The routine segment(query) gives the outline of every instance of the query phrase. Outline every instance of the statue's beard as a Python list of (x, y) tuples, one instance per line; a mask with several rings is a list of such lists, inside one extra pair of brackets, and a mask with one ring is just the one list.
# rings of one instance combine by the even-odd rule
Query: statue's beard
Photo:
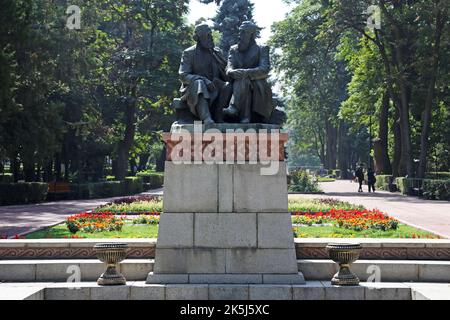
[(249, 48), (251, 41), (247, 41), (241, 40), (238, 43), (238, 50), (242, 52), (245, 51)]
[(215, 45), (213, 41), (201, 41), (200, 43), (201, 47), (203, 47), (205, 49), (210, 50), (214, 49)]

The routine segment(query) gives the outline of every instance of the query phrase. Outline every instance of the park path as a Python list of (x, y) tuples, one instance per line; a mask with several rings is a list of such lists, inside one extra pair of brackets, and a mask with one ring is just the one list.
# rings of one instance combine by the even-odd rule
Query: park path
[[(9, 237), (31, 232), (42, 228), (52, 226), (60, 223), (64, 221), (66, 217), (78, 213), (88, 211), (112, 201), (117, 198), (109, 198), (105, 199), (85, 200), (74, 200), (50, 202), (37, 204), (8, 206), (0, 206), (0, 236), (5, 236)], [(162, 189), (151, 191), (142, 194), (162, 194)]]
[[(338, 181), (327, 183), (322, 183), (321, 187), (325, 193), (320, 195), (300, 195), (300, 197), (321, 198), (333, 198), (364, 206), (369, 209), (378, 209), (384, 212), (406, 224), (450, 238), (450, 202), (424, 200), (414, 197), (404, 196), (400, 194), (381, 191), (374, 194), (356, 192), (358, 188), (357, 184), (349, 181)], [(112, 200), (111, 199), (65, 201), (28, 205), (0, 207), (0, 235), (12, 236), (61, 223), (69, 215), (93, 209)], [(143, 194), (162, 195), (162, 189), (157, 189)]]
[(367, 193), (367, 186), (364, 186), (364, 193), (358, 193), (358, 184), (350, 181), (336, 181), (328, 183), (321, 183), (320, 185), (325, 194), (321, 195), (301, 195), (301, 197), (322, 198), (333, 198), (359, 205), (362, 205), (369, 209), (378, 209), (406, 224), (437, 234), (446, 238), (450, 238), (450, 202), (446, 201), (436, 201), (426, 200), (415, 197), (405, 196), (399, 193), (393, 193), (382, 191), (378, 191), (375, 193)]

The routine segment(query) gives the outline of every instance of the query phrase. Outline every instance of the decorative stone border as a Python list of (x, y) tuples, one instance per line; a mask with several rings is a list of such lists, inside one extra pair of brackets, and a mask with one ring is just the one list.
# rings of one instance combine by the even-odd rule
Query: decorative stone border
[[(427, 260), (450, 261), (450, 240), (390, 239), (295, 239), (297, 259), (329, 259), (326, 249), (327, 244), (335, 242), (343, 243), (350, 242), (359, 242), (363, 247), (360, 258), (364, 260)], [(105, 242), (126, 242), (130, 248), (127, 255), (128, 259), (154, 259), (156, 239), (77, 239), (57, 240), (53, 239), (47, 240), (0, 240), (0, 260), (22, 260), (45, 259), (96, 259), (93, 247), (96, 243)]]

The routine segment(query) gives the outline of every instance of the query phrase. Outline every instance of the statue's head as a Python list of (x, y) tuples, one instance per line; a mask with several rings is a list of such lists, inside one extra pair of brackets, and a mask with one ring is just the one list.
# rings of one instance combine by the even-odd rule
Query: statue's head
[(202, 47), (206, 49), (213, 49), (214, 47), (214, 42), (211, 29), (208, 24), (202, 23), (204, 24), (200, 24), (195, 27), (194, 36), (194, 40)]
[(256, 41), (255, 40), (258, 36), (261, 29), (260, 27), (259, 27), (255, 24), (249, 21), (244, 21), (246, 22), (243, 22), (239, 29), (239, 36), (238, 49), (241, 51), (246, 51), (252, 42)]

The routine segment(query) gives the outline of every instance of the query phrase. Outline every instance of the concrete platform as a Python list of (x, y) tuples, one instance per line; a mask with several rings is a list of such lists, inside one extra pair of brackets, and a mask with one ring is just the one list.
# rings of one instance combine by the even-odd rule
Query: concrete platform
[[(0, 260), (0, 281), (7, 282), (48, 282), (65, 281), (79, 270), (79, 278), (81, 282), (96, 281), (105, 268), (104, 264), (97, 260)], [(353, 264), (352, 269), (362, 281), (366, 281), (393, 282), (450, 283), (450, 261), (418, 261), (360, 260)], [(297, 260), (299, 270), (307, 281), (331, 279), (338, 267), (330, 260), (304, 260)], [(192, 275), (196, 284), (228, 283), (237, 285), (240, 281), (247, 284), (260, 284), (264, 283), (262, 275), (255, 274), (203, 275)], [(154, 259), (129, 259), (120, 264), (119, 269), (125, 276), (128, 281), (143, 281), (153, 271)], [(179, 283), (188, 283), (187, 275), (180, 275)]]
[(450, 284), (423, 284), (399, 283), (363, 283), (356, 287), (345, 287), (331, 286), (329, 282), (317, 281), (311, 281), (303, 285), (156, 285), (149, 285), (142, 282), (128, 282), (125, 286), (102, 287), (93, 282), (73, 283), (22, 283), (0, 284), (1, 299), (20, 300), (30, 299), (41, 300), (450, 300)]
[[(95, 259), (94, 245), (98, 243), (111, 242), (126, 242), (130, 248), (127, 253), (128, 259), (154, 259), (157, 239), (50, 239), (28, 240), (19, 240), (0, 240), (0, 260), (31, 260), (54, 259)], [(363, 239), (339, 239), (339, 242), (353, 242), (358, 241), (363, 248), (359, 258), (365, 260), (425, 260), (450, 261), (450, 240), (408, 239)], [(336, 239), (326, 238), (315, 239), (304, 238), (295, 240), (295, 246), (297, 259), (328, 259), (326, 247), (329, 243), (336, 242)]]

